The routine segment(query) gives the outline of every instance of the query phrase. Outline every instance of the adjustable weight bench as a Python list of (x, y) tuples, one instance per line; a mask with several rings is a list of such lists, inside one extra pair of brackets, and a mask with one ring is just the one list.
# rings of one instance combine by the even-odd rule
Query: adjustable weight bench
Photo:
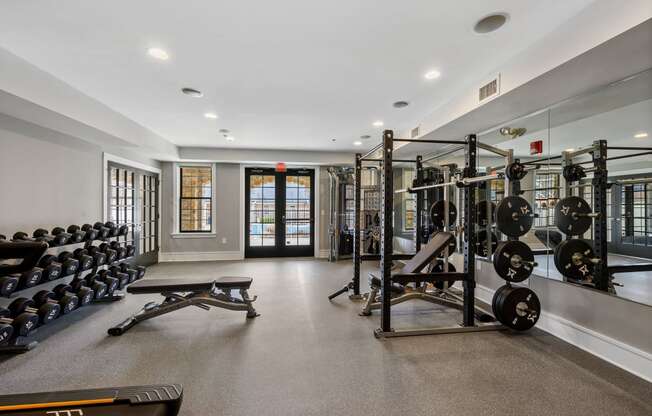
[[(195, 306), (202, 309), (209, 310), (210, 306), (239, 311), (247, 311), (246, 318), (253, 318), (260, 316), (252, 306), (257, 297), (250, 298), (247, 291), (254, 279), (246, 277), (220, 277), (219, 279), (205, 280), (177, 279), (147, 279), (138, 281), (127, 287), (127, 292), (135, 294), (144, 294), (159, 293), (165, 298), (161, 303), (151, 302), (147, 303), (140, 311), (121, 323), (108, 330), (109, 335), (119, 336), (138, 323), (146, 320), (190, 306)], [(232, 290), (239, 290), (240, 299), (231, 295)]]

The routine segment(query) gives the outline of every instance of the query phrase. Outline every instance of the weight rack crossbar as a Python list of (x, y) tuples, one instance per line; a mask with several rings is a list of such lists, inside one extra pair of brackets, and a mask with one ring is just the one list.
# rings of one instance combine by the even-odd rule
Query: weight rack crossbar
[(397, 142), (408, 142), (421, 143), (442, 144), (466, 144), (466, 142), (465, 141), (453, 140), (439, 140), (433, 139), (429, 140), (411, 139), (395, 139), (392, 141)]

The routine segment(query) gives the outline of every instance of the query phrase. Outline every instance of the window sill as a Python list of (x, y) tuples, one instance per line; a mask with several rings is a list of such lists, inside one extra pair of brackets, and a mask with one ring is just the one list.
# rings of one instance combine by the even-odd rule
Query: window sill
[(218, 234), (214, 233), (172, 233), (170, 238), (177, 239), (193, 239), (212, 238), (216, 238)]

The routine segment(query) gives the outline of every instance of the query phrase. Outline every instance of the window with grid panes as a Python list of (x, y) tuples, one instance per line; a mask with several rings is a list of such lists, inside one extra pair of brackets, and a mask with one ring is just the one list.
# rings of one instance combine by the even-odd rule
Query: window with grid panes
[(209, 166), (204, 167), (192, 166), (180, 167), (180, 175), (179, 228), (179, 232), (212, 232), (212, 168)]
[(534, 211), (539, 217), (535, 217), (534, 227), (547, 227), (554, 226), (554, 208), (559, 199), (559, 194), (560, 174), (553, 172), (547, 173), (535, 172)]
[(621, 211), (623, 227), (622, 228), (622, 242), (635, 245), (651, 245), (652, 241), (650, 237), (650, 213), (651, 205), (650, 190), (647, 183), (639, 183), (624, 185), (622, 191), (622, 203)]
[[(411, 231), (415, 230), (416, 224), (416, 193), (402, 193), (403, 201), (403, 231)], [(403, 171), (403, 183), (405, 187), (411, 186), (415, 177), (415, 171), (413, 170), (407, 169)]]
[(158, 220), (157, 215), (158, 189), (157, 176), (144, 174), (140, 176), (139, 182), (141, 202), (141, 219), (140, 250), (141, 254), (149, 252), (158, 249)]
[(109, 221), (115, 223), (117, 227), (124, 225), (129, 226), (127, 235), (123, 237), (125, 241), (119, 241), (123, 245), (133, 245), (135, 239), (134, 226), (135, 202), (135, 190), (134, 183), (135, 173), (127, 169), (110, 166), (110, 186)]

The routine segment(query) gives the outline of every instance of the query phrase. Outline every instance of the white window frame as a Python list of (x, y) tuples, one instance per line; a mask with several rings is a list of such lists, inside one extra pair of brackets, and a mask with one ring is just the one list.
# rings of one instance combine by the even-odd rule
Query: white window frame
[[(173, 165), (174, 170), (173, 183), (174, 194), (173, 201), (173, 216), (174, 220), (172, 238), (217, 238), (216, 205), (216, 163), (189, 163), (178, 162)], [(211, 180), (211, 232), (180, 232), (180, 212), (179, 208), (180, 200), (180, 190), (181, 186), (180, 179), (180, 171), (182, 167), (210, 167), (212, 175)]]

